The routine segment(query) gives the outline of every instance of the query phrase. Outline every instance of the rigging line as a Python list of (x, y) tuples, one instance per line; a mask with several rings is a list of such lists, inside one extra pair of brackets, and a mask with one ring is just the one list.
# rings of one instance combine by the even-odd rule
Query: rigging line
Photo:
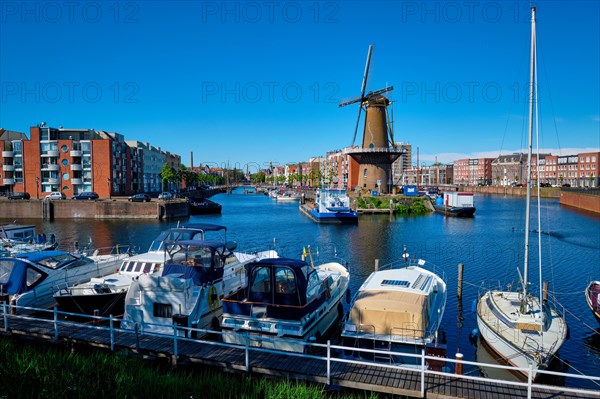
[[(592, 332), (595, 334), (600, 334), (597, 330), (588, 324), (566, 308), (566, 307), (561, 304), (561, 306), (564, 310), (564, 311), (568, 313), (576, 319), (576, 320), (580, 322)], [(554, 295), (552, 295), (553, 301), (560, 304), (560, 302), (558, 301)]]

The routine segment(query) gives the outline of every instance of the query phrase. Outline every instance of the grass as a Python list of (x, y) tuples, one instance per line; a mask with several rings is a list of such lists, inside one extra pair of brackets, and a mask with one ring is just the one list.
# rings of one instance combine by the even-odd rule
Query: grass
[(267, 379), (246, 374), (231, 374), (204, 367), (181, 367), (173, 369), (163, 363), (149, 361), (131, 357), (91, 350), (75, 353), (60, 346), (40, 344), (0, 336), (0, 398), (67, 398), (71, 399), (110, 398), (240, 398), (244, 399), (283, 398), (299, 399), (328, 397), (335, 398), (356, 398), (375, 399), (384, 397), (371, 392), (339, 392), (327, 391), (323, 385), (286, 380)]

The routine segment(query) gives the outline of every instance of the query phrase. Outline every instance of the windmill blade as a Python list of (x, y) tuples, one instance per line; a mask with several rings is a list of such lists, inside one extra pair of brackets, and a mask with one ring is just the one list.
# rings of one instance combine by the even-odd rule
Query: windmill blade
[(395, 143), (393, 131), (393, 124), (394, 122), (393, 117), (394, 119), (393, 103), (394, 102), (390, 101), (391, 109), (392, 107), (391, 118), (389, 117), (388, 107), (385, 107), (386, 117), (388, 128), (389, 137), (391, 141), (391, 146), (393, 147)]
[(383, 89), (378, 90), (374, 92), (371, 92), (367, 94), (367, 97), (369, 97), (385, 93), (393, 90), (395, 88), (392, 86), (390, 86)]
[(371, 57), (374, 45), (369, 45), (369, 46), (366, 64), (365, 67), (361, 89), (361, 93), (360, 97), (361, 101), (359, 108), (357, 120), (353, 137), (352, 144), (351, 146), (354, 146), (360, 120), (362, 109), (362, 101), (364, 98), (367, 82), (370, 64)]
[(363, 96), (356, 96), (354, 97), (340, 101), (338, 107), (342, 107), (358, 102), (363, 100), (362, 97)]

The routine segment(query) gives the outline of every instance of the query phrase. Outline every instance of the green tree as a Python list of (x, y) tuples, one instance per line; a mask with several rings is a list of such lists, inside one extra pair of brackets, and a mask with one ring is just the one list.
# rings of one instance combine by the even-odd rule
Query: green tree
[(160, 174), (161, 179), (163, 184), (163, 191), (167, 191), (165, 189), (165, 184), (167, 184), (171, 182), (175, 182), (177, 177), (175, 169), (165, 163), (162, 168)]

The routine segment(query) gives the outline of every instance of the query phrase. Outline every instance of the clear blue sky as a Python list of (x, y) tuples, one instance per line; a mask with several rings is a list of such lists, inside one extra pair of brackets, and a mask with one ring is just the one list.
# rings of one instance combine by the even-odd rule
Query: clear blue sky
[[(1, 0), (0, 5), (0, 127), (28, 132), (29, 126), (45, 121), (48, 125), (116, 131), (131, 139), (147, 141), (180, 155), (187, 166), (193, 150), (195, 162), (241, 167), (302, 161), (351, 144), (358, 105), (338, 108), (339, 101), (359, 94), (368, 45), (375, 44), (368, 89), (376, 90), (393, 84), (395, 140), (406, 142), (419, 149), (421, 162), (448, 161), (464, 157), (495, 156), (524, 148), (529, 48), (529, 2), (311, 1), (244, 2), (198, 1), (134, 1), (22, 2)], [(542, 128), (542, 148), (565, 152), (600, 148), (599, 1), (537, 1)]]

